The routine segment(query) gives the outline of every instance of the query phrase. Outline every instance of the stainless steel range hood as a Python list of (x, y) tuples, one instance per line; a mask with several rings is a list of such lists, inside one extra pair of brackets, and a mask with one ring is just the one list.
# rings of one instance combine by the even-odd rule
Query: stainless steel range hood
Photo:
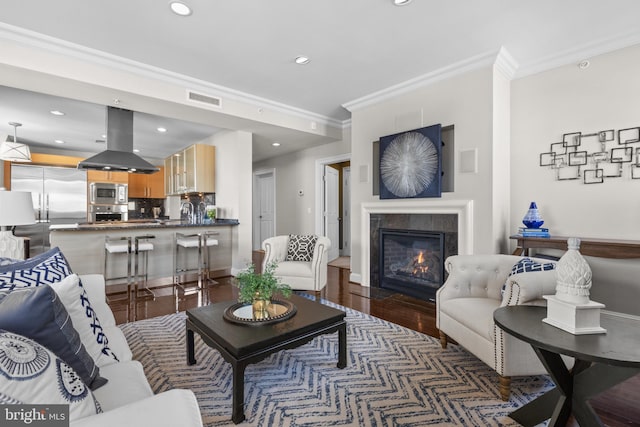
[(133, 111), (108, 106), (106, 118), (107, 138), (107, 150), (86, 159), (78, 163), (78, 169), (91, 169), (121, 171), (126, 171), (136, 173), (150, 174), (158, 171), (159, 169), (145, 160), (133, 153)]

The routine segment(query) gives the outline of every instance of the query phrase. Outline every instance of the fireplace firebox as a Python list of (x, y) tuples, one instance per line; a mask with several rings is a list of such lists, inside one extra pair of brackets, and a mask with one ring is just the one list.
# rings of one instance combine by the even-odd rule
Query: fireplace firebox
[(444, 265), (445, 233), (419, 230), (404, 230), (380, 228), (379, 233), (380, 242), (379, 247), (380, 288), (384, 288), (425, 300), (435, 301), (436, 290), (444, 284)]

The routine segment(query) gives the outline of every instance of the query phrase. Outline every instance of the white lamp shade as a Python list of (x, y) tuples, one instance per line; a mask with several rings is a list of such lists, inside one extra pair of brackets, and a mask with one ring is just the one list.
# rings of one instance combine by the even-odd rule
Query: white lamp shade
[(25, 144), (6, 141), (0, 144), (0, 160), (10, 161), (17, 162), (31, 162), (31, 156), (29, 147)]
[(0, 191), (0, 226), (9, 226), (26, 225), (35, 223), (35, 213), (32, 200), (31, 192), (11, 191)]

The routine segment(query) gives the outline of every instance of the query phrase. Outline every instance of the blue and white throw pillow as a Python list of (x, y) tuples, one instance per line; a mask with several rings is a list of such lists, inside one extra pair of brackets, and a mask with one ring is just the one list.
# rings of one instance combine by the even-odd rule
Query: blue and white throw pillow
[(530, 258), (522, 258), (513, 266), (510, 273), (502, 287), (503, 305), (510, 305), (521, 304), (527, 302), (533, 302), (537, 303), (542, 302), (542, 296), (554, 293), (556, 282), (556, 263), (552, 262), (546, 263), (541, 263)]
[(313, 235), (289, 235), (287, 251), (286, 261), (301, 261), (308, 262), (312, 261), (317, 240), (317, 236)]
[(513, 275), (527, 272), (542, 271), (547, 271), (555, 269), (556, 265), (555, 263), (540, 263), (530, 258), (521, 258), (512, 268), (511, 272), (509, 276)]
[(71, 421), (102, 412), (99, 404), (88, 387), (82, 381), (76, 372), (49, 350), (43, 346), (30, 339), (15, 333), (0, 330), (0, 402), (21, 402), (27, 404), (69, 404), (69, 413)]
[(3, 266), (12, 264), (22, 261), (17, 259), (5, 257), (0, 257), (0, 266)]
[(66, 278), (73, 274), (66, 259), (57, 246), (44, 253), (20, 262), (0, 267), (0, 291), (10, 291), (20, 288), (36, 287), (45, 284), (52, 286), (60, 298), (68, 312), (85, 348), (99, 367), (118, 361), (118, 357), (112, 352), (108, 344), (108, 339), (82, 285), (81, 281), (76, 277), (71, 285), (67, 284), (63, 292), (58, 292), (59, 283), (63, 282)]
[(0, 290), (11, 290), (16, 288), (35, 287), (45, 283), (50, 284), (59, 281), (63, 279), (72, 273), (66, 258), (56, 246), (48, 251), (31, 258), (18, 262), (0, 266)]
[(87, 293), (77, 275), (73, 274), (60, 281), (50, 285), (61, 300), (70, 315), (74, 327), (78, 333), (82, 342), (90, 356), (92, 357), (98, 367), (101, 367), (119, 361), (119, 359), (109, 346), (109, 341), (107, 336), (88, 297)]
[(93, 390), (105, 384), (107, 380), (99, 375), (99, 369), (92, 358), (87, 352), (80, 338), (64, 305), (58, 296), (50, 286), (46, 284), (36, 287), (16, 289), (12, 292), (0, 291), (0, 328), (29, 338), (49, 349), (66, 363), (72, 367), (82, 380), (86, 384)]

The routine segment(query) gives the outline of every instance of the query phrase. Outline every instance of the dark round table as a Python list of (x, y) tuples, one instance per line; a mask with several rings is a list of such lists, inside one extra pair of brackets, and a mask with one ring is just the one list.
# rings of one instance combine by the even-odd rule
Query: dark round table
[[(601, 326), (608, 331), (602, 334), (575, 335), (543, 322), (547, 314), (546, 307), (522, 306), (501, 307), (494, 312), (494, 321), (501, 329), (531, 345), (554, 382), (556, 387), (515, 411), (509, 416), (524, 426), (534, 426), (550, 418), (549, 426), (565, 426), (572, 412), (581, 427), (604, 426), (588, 401), (593, 396), (635, 375), (640, 373), (640, 321), (616, 316), (601, 315)], [(575, 357), (574, 369), (568, 370), (560, 355)]]

